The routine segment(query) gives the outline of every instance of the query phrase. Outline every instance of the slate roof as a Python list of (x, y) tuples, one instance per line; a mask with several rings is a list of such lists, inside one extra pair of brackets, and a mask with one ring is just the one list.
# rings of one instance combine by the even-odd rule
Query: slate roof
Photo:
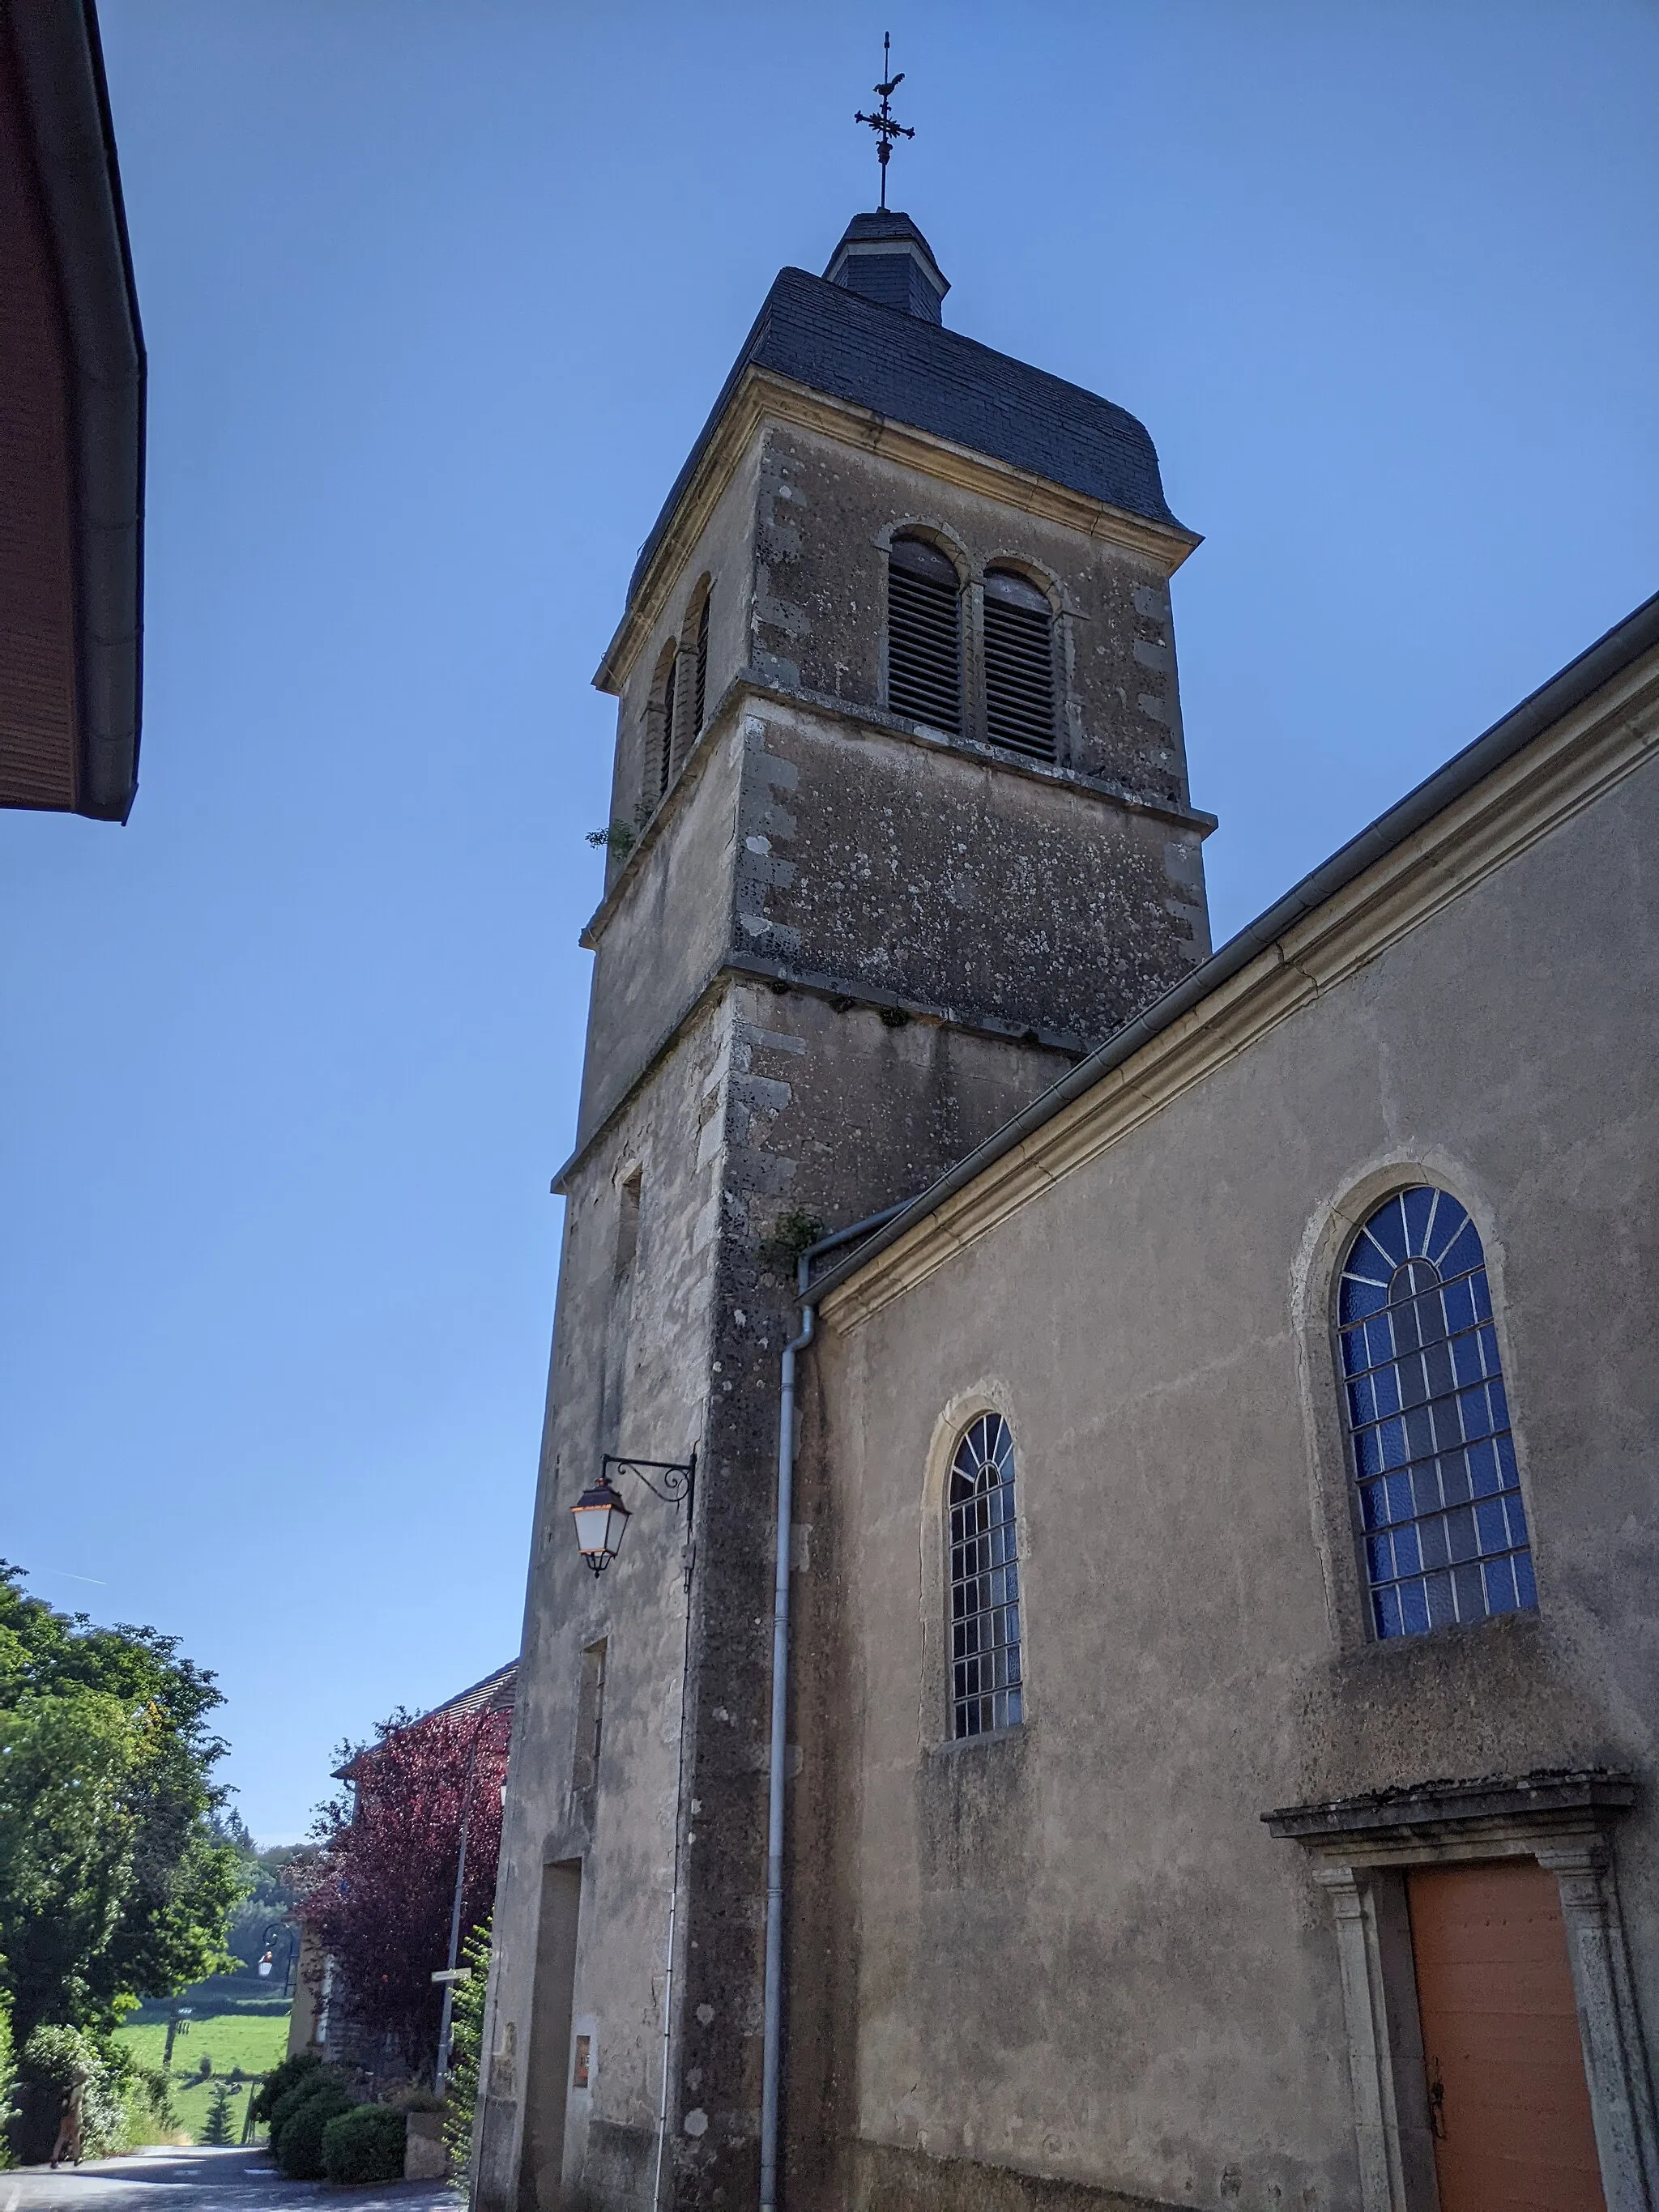
[(751, 365), (959, 445), (1153, 522), (1182, 529), (1164, 501), (1155, 448), (1145, 427), (1127, 410), (1094, 394), (944, 327), (874, 302), (799, 269), (786, 268), (776, 277), (748, 338), (639, 556), (628, 586), (629, 603), (745, 370)]

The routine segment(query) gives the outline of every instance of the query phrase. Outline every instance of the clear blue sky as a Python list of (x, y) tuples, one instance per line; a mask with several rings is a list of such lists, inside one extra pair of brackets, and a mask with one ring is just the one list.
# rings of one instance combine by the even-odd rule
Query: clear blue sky
[(582, 835), (605, 817), (613, 708), (587, 688), (640, 543), (777, 267), (822, 268), (848, 216), (875, 198), (868, 134), (854, 131), (890, 23), (909, 122), (894, 183), (952, 278), (951, 325), (1116, 398), (1152, 428), (1175, 510), (1207, 538), (1176, 583), (1194, 797), (1222, 817), (1208, 861), (1219, 939), (1658, 586), (1657, 11), (1647, 0), (1348, 4), (635, 6), (404, 0), (102, 0), (109, 70), (151, 367), (147, 702), (141, 789), (130, 827), (0, 816), (6, 1128), (0, 1151), (0, 1547), (53, 1602), (167, 1628), (221, 1677), (242, 1811), (262, 1838), (301, 1832), (338, 1737), (458, 1690), (516, 1649), (560, 1224), (547, 1186), (571, 1133), (589, 963), (575, 942), (601, 874)]

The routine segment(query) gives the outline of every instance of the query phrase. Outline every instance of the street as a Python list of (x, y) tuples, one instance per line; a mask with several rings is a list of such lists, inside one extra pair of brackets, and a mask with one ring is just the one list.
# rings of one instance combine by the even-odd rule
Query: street
[(0, 2212), (299, 2212), (299, 2208), (349, 2201), (354, 2212), (458, 2212), (462, 2199), (449, 2185), (437, 2182), (400, 2183), (343, 2192), (325, 2184), (288, 2182), (272, 2167), (267, 2148), (251, 2149), (151, 2148), (125, 2157), (87, 2163), (78, 2169), (32, 2168), (0, 2175)]

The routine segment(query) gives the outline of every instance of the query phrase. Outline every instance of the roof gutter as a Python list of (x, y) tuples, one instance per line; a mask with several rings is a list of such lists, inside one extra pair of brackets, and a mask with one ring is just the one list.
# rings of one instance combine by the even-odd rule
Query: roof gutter
[(829, 1269), (813, 1287), (817, 1304), (939, 1208), (942, 1205), (1276, 944), (1299, 922), (1659, 643), (1659, 594), (1656, 594), (1317, 868), (1187, 976), (1032, 1101), (1023, 1111), (902, 1208), (847, 1259)]
[(92, 0), (11, 0), (6, 14), (33, 134), (73, 366), (70, 397), (76, 560), (77, 754), (75, 811), (96, 818), (125, 821), (136, 791), (141, 709), (143, 552), (146, 364), (95, 8)]

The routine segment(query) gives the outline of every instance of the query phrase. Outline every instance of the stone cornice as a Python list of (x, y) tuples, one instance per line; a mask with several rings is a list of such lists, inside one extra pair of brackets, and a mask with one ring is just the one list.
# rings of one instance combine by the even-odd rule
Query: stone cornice
[(611, 921), (640, 874), (642, 862), (699, 780), (726, 720), (753, 701), (839, 723), (859, 735), (885, 737), (941, 753), (1004, 774), (1052, 786), (1120, 811), (1148, 817), (1206, 837), (1218, 827), (1215, 815), (1167, 803), (1060, 765), (1032, 761), (967, 738), (951, 738), (887, 712), (812, 692), (779, 687), (744, 668), (728, 684), (616, 877), (579, 936), (583, 949), (596, 950)]
[[(842, 1331), (855, 1328), (1170, 1103), (1622, 781), (1659, 746), (1659, 651), (1650, 649), (1604, 686), (1506, 757), (1487, 774), (1291, 921), (1249, 959), (1222, 974), (1212, 989), (1159, 1025), (1153, 1009), (1139, 1025), (1152, 1033), (1091, 1084), (992, 1156), (981, 1171), (931, 1201), (912, 1226), (895, 1223), (890, 1242), (826, 1288), (821, 1310), (825, 1322)], [(1074, 1080), (1087, 1082), (1087, 1063)], [(1214, 963), (1225, 968), (1225, 946)]]
[(1177, 526), (1153, 522), (925, 431), (751, 366), (745, 370), (592, 679), (600, 691), (619, 693), (635, 658), (653, 629), (720, 500), (760, 428), (769, 422), (808, 429), (894, 462), (896, 465), (1001, 503), (1137, 555), (1167, 579), (1200, 541), (1196, 535)]
[(646, 1053), (634, 1075), (556, 1174), (550, 1188), (556, 1195), (612, 1127), (688, 1028), (726, 983), (750, 981), (827, 1000), (841, 1013), (858, 1008), (953, 1030), (1005, 1045), (1018, 1046), (1076, 1060), (1088, 1049), (1086, 1042), (1071, 1033), (1018, 1025), (985, 1014), (978, 1016), (780, 960), (728, 948), (714, 962)]
[(1441, 1780), (1263, 1813), (1260, 1817), (1273, 1836), (1322, 1848), (1375, 1840), (1379, 1838), (1435, 1833), (1477, 1823), (1572, 1823), (1623, 1813), (1633, 1805), (1637, 1794), (1634, 1778), (1623, 1771), (1594, 1768), (1539, 1771), (1522, 1776), (1489, 1776), (1469, 1780)]

